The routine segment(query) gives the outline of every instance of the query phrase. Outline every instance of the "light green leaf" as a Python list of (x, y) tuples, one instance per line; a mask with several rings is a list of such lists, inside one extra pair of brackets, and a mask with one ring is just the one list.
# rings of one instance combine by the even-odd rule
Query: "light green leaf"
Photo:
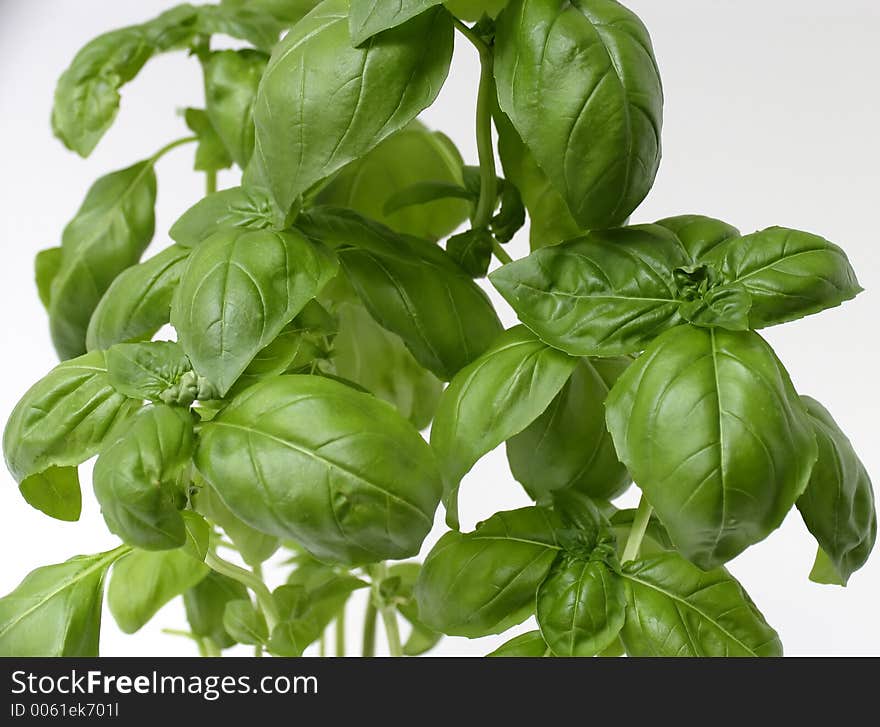
[(249, 599), (229, 601), (226, 605), (223, 618), (223, 626), (227, 633), (239, 643), (253, 645), (265, 644), (269, 636), (266, 622), (264, 617), (253, 605)]
[(511, 639), (492, 652), (486, 655), (489, 657), (543, 657), (547, 655), (549, 648), (544, 641), (539, 630), (535, 630), (522, 634)]
[(170, 237), (183, 247), (194, 247), (215, 233), (228, 228), (263, 229), (271, 227), (273, 218), (270, 201), (258, 191), (239, 187), (233, 187), (209, 195), (204, 198), (187, 210), (175, 223), (169, 231)]
[(34, 263), (35, 269), (35, 280), (41, 302), (48, 311), (50, 307), (51, 297), (51, 286), (61, 266), (62, 258), (62, 251), (61, 247), (53, 247), (41, 251), (36, 254)]
[(19, 490), (26, 501), (33, 507), (50, 516), (59, 520), (73, 522), (79, 520), (82, 506), (81, 491), (77, 468), (73, 466), (59, 467), (52, 466), (43, 471), (25, 478), (19, 485)]
[(352, 45), (359, 46), (376, 34), (398, 26), (429, 9), (441, 3), (443, 0), (403, 0), (393, 3), (389, 3), (385, 0), (351, 0), (351, 8), (349, 16), (349, 25)]
[(199, 637), (210, 638), (213, 643), (222, 649), (232, 646), (235, 642), (226, 631), (223, 625), (225, 607), (230, 601), (248, 599), (248, 590), (240, 583), (230, 578), (211, 571), (200, 581), (183, 594), (183, 599), (188, 623), (193, 634)]

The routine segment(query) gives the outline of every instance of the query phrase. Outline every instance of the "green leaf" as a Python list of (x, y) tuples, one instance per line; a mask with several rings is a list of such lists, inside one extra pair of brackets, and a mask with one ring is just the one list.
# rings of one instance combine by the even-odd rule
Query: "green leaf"
[(183, 114), (188, 128), (194, 132), (199, 140), (195, 155), (194, 169), (198, 171), (215, 172), (219, 170), (229, 168), (234, 162), (204, 109), (187, 108)]
[(172, 245), (145, 261), (129, 268), (119, 274), (101, 298), (90, 319), (86, 337), (86, 344), (89, 351), (109, 349), (114, 344), (151, 337), (170, 320), (171, 300), (190, 251), (178, 245)]
[(803, 396), (802, 400), (806, 406), (818, 443), (819, 455), (806, 490), (796, 503), (808, 528), (819, 543), (819, 552), (811, 579), (826, 583), (831, 581), (845, 586), (851, 574), (865, 563), (875, 543), (877, 531), (877, 522), (872, 484), (867, 471), (847, 438), (828, 411), (816, 400)]
[(336, 273), (337, 262), (324, 247), (311, 242), (295, 232), (279, 232), (230, 229), (218, 232), (192, 252), (172, 302), (171, 321), (178, 333), (178, 338), (197, 372), (214, 384), (222, 397), (226, 393), (256, 355), (276, 338), (285, 327)]
[(817, 455), (816, 439), (806, 412), (782, 364), (758, 334), (680, 326), (658, 337), (618, 380), (607, 400), (607, 423), (618, 452), (683, 555), (705, 570), (723, 564), (776, 529), (806, 486)]
[(605, 228), (624, 221), (649, 192), (659, 165), (663, 101), (661, 83), (648, 32), (637, 16), (615, 0), (514, 0), (497, 20), (495, 73), (499, 103), (555, 187), (563, 195), (575, 219), (585, 228)]
[(195, 505), (198, 511), (223, 530), (235, 546), (245, 563), (253, 567), (263, 563), (276, 552), (280, 545), (280, 541), (277, 537), (260, 532), (243, 522), (230, 511), (210, 486), (205, 485), (200, 488), (195, 496)]
[(230, 647), (235, 643), (223, 626), (224, 611), (228, 602), (248, 598), (248, 590), (240, 583), (230, 578), (211, 571), (200, 581), (183, 594), (183, 599), (188, 623), (194, 636), (208, 638), (221, 649)]
[(473, 533), (447, 532), (427, 555), (415, 590), (421, 620), (432, 629), (448, 634), (473, 638), (502, 632), (528, 618), (535, 611), (535, 595), (539, 585), (544, 580), (561, 548), (555, 533), (563, 524), (555, 514), (542, 508), (532, 507), (497, 514), (477, 526)]
[(683, 215), (659, 220), (655, 224), (664, 227), (673, 232), (686, 251), (691, 263), (698, 264), (718, 246), (730, 239), (739, 237), (741, 233), (737, 229), (720, 220), (700, 215)]
[(176, 221), (169, 231), (170, 237), (183, 247), (194, 247), (215, 233), (230, 228), (239, 228), (260, 230), (271, 227), (273, 219), (270, 201), (257, 190), (234, 187), (208, 195), (190, 208)]
[(580, 359), (570, 378), (543, 413), (521, 432), (507, 441), (507, 455), (513, 475), (523, 486), (531, 498), (545, 505), (553, 493), (570, 488), (596, 498), (609, 500), (619, 495), (629, 486), (631, 479), (624, 465), (620, 463), (605, 424), (605, 402), (611, 387), (631, 362), (630, 358)]
[(195, 444), (192, 415), (189, 410), (160, 405), (143, 408), (130, 422), (120, 436), (102, 451), (95, 466), (93, 478), (95, 493), (108, 529), (130, 545), (147, 550), (167, 550), (181, 547), (187, 541), (183, 516), (179, 511), (186, 505), (190, 463)]
[(339, 331), (333, 343), (333, 362), (338, 375), (363, 387), (379, 398), (391, 404), (418, 429), (424, 429), (433, 418), (443, 387), (442, 382), (433, 374), (418, 363), (397, 335), (379, 326), (363, 306), (356, 300), (340, 302), (336, 308), (339, 319)]
[(114, 561), (126, 552), (126, 547), (91, 556), (77, 556), (60, 564), (41, 567), (28, 574), (18, 587), (0, 600), (0, 657), (27, 657), (32, 656), (46, 657), (65, 656), (91, 657), (98, 656), (104, 578), (107, 570)]
[(446, 0), (445, 5), (454, 15), (463, 20), (472, 21), (479, 21), (484, 14), (494, 17), (507, 5), (508, 0)]
[(450, 139), (440, 132), (432, 132), (416, 120), (379, 144), (368, 153), (345, 167), (315, 197), (318, 204), (352, 209), (401, 233), (437, 240), (449, 234), (468, 218), (470, 208), (469, 202), (454, 198), (469, 194), (463, 188), (463, 162), (459, 152)]
[[(69, 518), (76, 511), (70, 473), (58, 470), (78, 465), (98, 453), (114, 427), (140, 405), (115, 391), (107, 375), (103, 352), (95, 352), (61, 364), (30, 388), (18, 403), (9, 418), (3, 437), (3, 446), (7, 467), (20, 485), (28, 502), (40, 504)], [(48, 487), (51, 491), (39, 492)]]
[(572, 216), (567, 204), (539, 166), (506, 115), (497, 108), (494, 114), (496, 128), (498, 132), (498, 150), (507, 182), (516, 186), (528, 211), (530, 232), (530, 245), (532, 250), (556, 244), (564, 240), (575, 238), (584, 232)]
[(276, 207), (284, 214), (306, 190), (364, 154), (393, 133), (401, 129), (434, 101), (447, 75), (452, 53), (452, 22), (443, 8), (433, 9), (388, 32), (362, 48), (352, 48), (348, 30), (349, 0), (325, 0), (292, 28), (273, 53), (260, 84), (254, 114), (256, 129), (255, 156), (264, 170)]
[(543, 657), (547, 655), (548, 648), (539, 630), (535, 630), (522, 634), (511, 639), (486, 656), (490, 657)]
[(107, 598), (109, 608), (120, 629), (125, 633), (134, 633), (146, 624), (164, 605), (201, 581), (210, 570), (205, 564), (192, 556), (188, 547), (173, 550), (157, 551), (134, 550), (118, 562), (113, 569), (108, 587)]
[(253, 605), (249, 599), (229, 601), (226, 605), (223, 620), (223, 626), (227, 633), (239, 643), (253, 645), (260, 645), (265, 643), (269, 636), (266, 622), (264, 617)]
[(49, 315), (52, 340), (60, 357), (65, 360), (86, 352), (86, 334), (90, 319), (98, 303), (117, 275), (137, 262), (153, 236), (156, 181), (152, 161), (148, 160), (100, 178), (91, 188), (73, 220), (66, 226), (62, 238), (62, 260), (51, 287)]
[(105, 355), (108, 373), (111, 382), (116, 390), (131, 398), (144, 400), (160, 401), (168, 390), (178, 386), (181, 377), (193, 369), (179, 344), (168, 341), (158, 341), (143, 343), (127, 343), (117, 344), (108, 349)]
[(585, 560), (568, 558), (559, 558), (537, 591), (537, 618), (542, 636), (556, 656), (587, 657), (598, 655), (616, 640), (625, 620), (626, 600), (623, 580), (600, 559)]
[(267, 14), (274, 18), (282, 27), (289, 27), (295, 24), (319, 4), (321, 0), (221, 0), (221, 5), (236, 8), (244, 6), (248, 7), (255, 11)]
[(384, 0), (352, 0), (349, 16), (349, 26), (352, 45), (359, 46), (375, 35), (389, 29), (397, 27), (414, 17), (439, 4), (443, 0), (401, 0), (395, 3), (389, 3)]
[(782, 646), (776, 633), (767, 623), (739, 583), (724, 569), (702, 571), (676, 554), (668, 554), (626, 564), (621, 574), (626, 584), (627, 604), (626, 622), (621, 633), (627, 652), (630, 656), (741, 656), (782, 656)]
[(277, 42), (280, 31), (285, 27), (285, 23), (279, 23), (276, 18), (260, 9), (247, 4), (234, 7), (222, 4), (218, 5), (206, 5), (194, 7), (198, 14), (196, 27), (199, 34), (223, 34), (246, 41), (262, 51), (269, 52)]
[(35, 280), (41, 302), (48, 311), (50, 307), (51, 297), (51, 286), (61, 266), (62, 258), (62, 251), (61, 247), (53, 247), (41, 251), (36, 254), (34, 263), (35, 267)]
[(478, 228), (469, 230), (449, 238), (446, 245), (447, 254), (472, 278), (481, 278), (486, 276), (492, 259), (494, 237), (486, 228)]
[(380, 325), (401, 337), (417, 361), (440, 378), (447, 380), (485, 351), (503, 329), (487, 296), (439, 247), (424, 240), (397, 234), (354, 213), (341, 210), (321, 210), (304, 216), (297, 221), (308, 234), (335, 247), (346, 276), (370, 313)]
[(268, 380), (247, 389), (214, 419), (203, 425), (195, 463), (229, 508), (242, 520), (263, 532), (293, 539), (318, 558), (349, 564), (404, 558), (416, 554), (431, 527), (442, 487), (432, 452), (414, 428), (389, 405), (335, 381), (320, 377), (293, 375)]
[(65, 467), (52, 467), (26, 478), (18, 486), (23, 497), (31, 506), (56, 519), (71, 522), (79, 520), (82, 507), (81, 491), (77, 468), (73, 466)]
[(425, 654), (436, 646), (442, 638), (442, 634), (428, 628), (418, 623), (413, 624), (409, 635), (402, 648), (403, 656), (419, 656)]
[(740, 238), (729, 239), (725, 244), (714, 248), (705, 260), (717, 267), (724, 289), (743, 290), (750, 295), (752, 304), (749, 319), (751, 327), (756, 329), (797, 319), (836, 306), (855, 297), (862, 289), (845, 254), (838, 246), (816, 235), (780, 227), (772, 227)]
[(809, 579), (816, 583), (828, 585), (836, 585), (845, 587), (847, 583), (841, 575), (837, 566), (825, 552), (819, 547), (816, 554), (813, 566), (809, 575)]
[(682, 322), (674, 269), (688, 263), (678, 240), (667, 229), (654, 225), (639, 226), (594, 232), (586, 236), (534, 252), (527, 257), (501, 267), (489, 276), (493, 285), (512, 306), (521, 320), (547, 343), (576, 356), (614, 356), (640, 351), (657, 335)]
[(541, 342), (526, 328), (518, 326), (503, 333), (488, 351), (458, 374), (441, 397), (431, 433), (431, 445), (437, 454), (444, 476), (444, 500), (447, 510), (447, 521), (452, 528), (457, 526), (457, 492), (462, 478), (481, 457), (531, 424), (548, 406), (563, 386), (577, 364), (577, 360)]
[(204, 77), (207, 116), (230, 157), (242, 169), (246, 166), (253, 152), (254, 144), (254, 133), (253, 110), (258, 85), (268, 60), (264, 54), (250, 49), (215, 51), (202, 58)]

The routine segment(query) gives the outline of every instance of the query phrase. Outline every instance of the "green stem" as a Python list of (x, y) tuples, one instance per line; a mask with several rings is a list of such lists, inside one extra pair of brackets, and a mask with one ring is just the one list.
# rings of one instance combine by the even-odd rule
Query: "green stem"
[(231, 578), (241, 583), (252, 591), (256, 597), (258, 604), (264, 615), (270, 634), (279, 620), (279, 615), (271, 594), (263, 581), (253, 573), (247, 570), (222, 559), (213, 552), (209, 551), (205, 561), (208, 566), (217, 573)]
[(346, 612), (344, 604), (336, 618), (335, 629), (335, 655), (338, 657), (344, 657), (346, 653), (345, 631), (346, 625)]
[(396, 609), (390, 606), (385, 606), (380, 610), (385, 628), (389, 649), (390, 656), (395, 657), (401, 657), (403, 654), (401, 644), (399, 628), (396, 613)]
[(204, 637), (202, 640), (207, 657), (221, 657), (222, 655), (220, 648), (216, 645), (210, 637)]
[(217, 191), (217, 170), (210, 170), (205, 172), (206, 176), (206, 194), (210, 195)]
[(493, 252), (499, 261), (503, 264), (507, 264), (513, 262), (513, 259), (511, 257), (504, 249), (497, 240), (493, 236), (492, 242), (492, 246)]
[(644, 495), (642, 495), (634, 518), (624, 550), (621, 562), (625, 563), (634, 560), (638, 555), (653, 509)]
[(368, 597), (364, 621), (362, 653), (362, 657), (373, 657), (375, 654), (375, 638), (377, 615), (377, 610), (373, 601), (371, 593)]
[(198, 136), (191, 136), (176, 140), (164, 146), (149, 159), (150, 163), (155, 163), (172, 150), (180, 146), (198, 141)]
[(319, 642), (319, 657), (326, 657), (326, 631), (322, 631)]

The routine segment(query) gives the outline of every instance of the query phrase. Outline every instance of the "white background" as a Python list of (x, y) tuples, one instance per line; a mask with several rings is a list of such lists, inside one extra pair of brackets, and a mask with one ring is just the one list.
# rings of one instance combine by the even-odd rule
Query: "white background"
[[(679, 213), (704, 213), (728, 220), (746, 232), (776, 223), (819, 233), (845, 247), (867, 292), (841, 308), (766, 332), (800, 391), (822, 400), (848, 433), (873, 475), (880, 473), (878, 434), (880, 338), (878, 334), (880, 271), (876, 217), (880, 192), (880, 101), (876, 79), (880, 68), (880, 9), (875, 0), (629, 0), (652, 33), (666, 91), (664, 158), (654, 191), (632, 218), (637, 223)], [(54, 83), (80, 46), (100, 32), (144, 20), (175, 4), (169, 0), (0, 0), (0, 329), (3, 333), (0, 417), (4, 422), (19, 396), (54, 364), (46, 320), (32, 281), (33, 253), (59, 242), (61, 232), (94, 178), (142, 159), (186, 131), (174, 110), (201, 101), (198, 65), (181, 53), (156, 58), (125, 91), (119, 119), (89, 160), (81, 160), (52, 138), (48, 124)], [(880, 654), (876, 610), (880, 595), (880, 555), (853, 577), (847, 589), (811, 584), (807, 579), (816, 546), (794, 511), (780, 529), (729, 566), (782, 637), (788, 655)], [(0, 494), (0, 593), (8, 593), (33, 567), (112, 547), (85, 476), (83, 519), (72, 525), (50, 520), (24, 504), (11, 477), (3, 471)], [(476, 162), (472, 123), (477, 66), (472, 48), (459, 41), (453, 70), (438, 102), (423, 118), (453, 137), (470, 163)], [(465, 480), (461, 493), (464, 528), (496, 511), (527, 503), (509, 474), (502, 449), (484, 459)], [(203, 181), (191, 171), (191, 149), (180, 149), (158, 163), (159, 189), (156, 248), (167, 245), (167, 230), (176, 217), (201, 196)], [(184, 626), (182, 606), (171, 604), (136, 636), (122, 636), (107, 613), (102, 631), (104, 655), (193, 654), (192, 643), (159, 633), (161, 628)], [(476, 640), (447, 639), (435, 654), (483, 654), (504, 638)], [(513, 247), (514, 257), (526, 254), (525, 235)], [(350, 640), (357, 640), (355, 617), (350, 616)], [(495, 295), (508, 326), (514, 320)]]

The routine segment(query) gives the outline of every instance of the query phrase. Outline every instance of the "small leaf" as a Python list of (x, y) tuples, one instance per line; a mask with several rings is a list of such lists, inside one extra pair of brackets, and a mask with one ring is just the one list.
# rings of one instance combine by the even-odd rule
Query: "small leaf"
[(51, 286), (61, 266), (62, 260), (62, 251), (61, 247), (53, 247), (41, 251), (36, 254), (34, 263), (35, 267), (35, 280), (41, 302), (48, 311), (50, 307), (51, 299)]
[(549, 648), (544, 641), (540, 631), (536, 630), (522, 634), (511, 639), (492, 652), (486, 655), (489, 657), (543, 657), (547, 655)]
[(43, 471), (25, 478), (19, 485), (20, 492), (26, 501), (32, 506), (51, 517), (64, 521), (73, 522), (79, 520), (82, 506), (81, 491), (77, 468), (73, 466), (60, 467), (52, 466)]
[(131, 398), (159, 401), (165, 392), (178, 385), (182, 376), (193, 369), (181, 347), (173, 342), (164, 341), (160, 342), (115, 344), (105, 353), (108, 372), (111, 382), (116, 390)]
[(199, 140), (195, 155), (194, 168), (197, 171), (215, 172), (219, 170), (228, 168), (232, 165), (233, 161), (218, 134), (204, 110), (193, 108), (187, 108), (183, 116), (189, 129), (195, 133)]
[(195, 636), (210, 638), (212, 642), (221, 648), (228, 648), (235, 643), (223, 626), (224, 611), (227, 603), (248, 598), (248, 590), (240, 583), (230, 578), (211, 571), (200, 581), (183, 594), (186, 616), (192, 632)]
[(376, 34), (400, 25), (423, 12), (441, 3), (443, 0), (402, 0), (393, 4), (389, 4), (383, 0), (354, 0), (351, 4), (349, 23), (351, 41), (354, 46), (359, 46)]
[(194, 247), (215, 233), (227, 228), (264, 229), (272, 226), (273, 217), (270, 202), (259, 191), (240, 187), (233, 187), (208, 195), (187, 210), (175, 223), (169, 231), (170, 237), (183, 247), (188, 248)]
[(265, 619), (261, 613), (255, 609), (250, 600), (243, 599), (231, 601), (226, 604), (223, 619), (223, 626), (227, 633), (239, 643), (253, 645), (262, 645), (268, 640), (268, 632)]
[(446, 245), (447, 254), (472, 278), (481, 278), (486, 276), (491, 262), (493, 249), (493, 235), (486, 229), (480, 228), (470, 230), (450, 237)]

